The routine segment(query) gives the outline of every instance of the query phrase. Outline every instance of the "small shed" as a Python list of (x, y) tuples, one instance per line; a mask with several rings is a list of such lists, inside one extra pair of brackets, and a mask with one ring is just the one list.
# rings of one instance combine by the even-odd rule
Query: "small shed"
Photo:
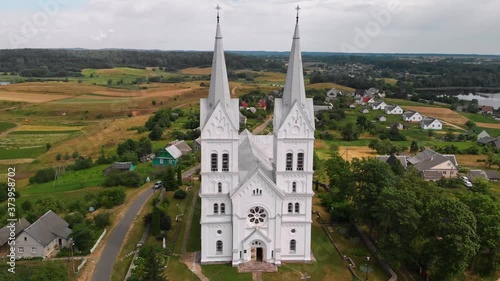
[(107, 168), (103, 171), (105, 175), (107, 175), (111, 173), (113, 171), (119, 171), (123, 172), (128, 171), (134, 171), (136, 167), (135, 166), (132, 162), (115, 162), (113, 165)]

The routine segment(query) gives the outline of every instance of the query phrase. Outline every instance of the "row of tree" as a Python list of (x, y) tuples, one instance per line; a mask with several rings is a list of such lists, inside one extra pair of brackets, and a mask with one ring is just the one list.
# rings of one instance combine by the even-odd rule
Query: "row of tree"
[[(380, 253), (395, 267), (406, 266), (412, 268), (424, 268), (434, 280), (449, 280), (468, 269), (483, 273), (492, 273), (499, 269), (500, 257), (497, 253), (497, 249), (500, 245), (500, 203), (490, 194), (487, 182), (474, 182), (477, 189), (454, 196), (445, 192), (434, 183), (424, 181), (413, 168), (405, 171), (398, 167), (393, 167), (376, 159), (355, 159), (349, 163), (336, 154), (325, 165), (330, 181), (331, 194), (322, 195), (322, 204), (330, 210), (334, 220), (348, 221), (365, 226), (369, 235), (376, 244)], [(483, 252), (486, 258), (482, 260)]]

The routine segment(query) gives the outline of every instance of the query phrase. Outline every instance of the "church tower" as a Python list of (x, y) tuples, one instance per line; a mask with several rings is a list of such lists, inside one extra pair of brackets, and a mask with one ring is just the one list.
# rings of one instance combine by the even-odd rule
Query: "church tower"
[(219, 20), (219, 6), (217, 6), (217, 23), (209, 92), (208, 98), (200, 100), (201, 154), (201, 188), (200, 192), (202, 212), (201, 219), (201, 262), (205, 263), (218, 262), (230, 262), (232, 258), (232, 207), (229, 194), (238, 184), (239, 106), (238, 99), (231, 99)]
[(312, 189), (313, 175), (314, 132), (315, 128), (314, 121), (313, 101), (305, 95), (304, 77), (300, 45), (299, 22), (299, 9), (297, 5), (297, 15), (295, 28), (285, 84), (282, 98), (275, 100), (274, 118), (273, 122), (274, 134), (274, 164), (276, 184), (285, 195), (282, 208), (281, 247), (281, 260), (292, 260), (311, 261), (311, 226), (312, 198), (314, 194)]

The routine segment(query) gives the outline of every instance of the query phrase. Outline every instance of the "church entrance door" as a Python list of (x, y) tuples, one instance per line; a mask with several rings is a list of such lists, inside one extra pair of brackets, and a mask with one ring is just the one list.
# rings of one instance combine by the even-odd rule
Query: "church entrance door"
[(259, 262), (263, 262), (263, 248), (259, 247), (260, 248), (256, 248), (256, 261)]

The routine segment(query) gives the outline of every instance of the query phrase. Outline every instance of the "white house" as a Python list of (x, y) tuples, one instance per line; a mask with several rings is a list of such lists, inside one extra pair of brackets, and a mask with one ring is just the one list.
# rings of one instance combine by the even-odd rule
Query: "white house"
[(270, 266), (277, 266), (284, 262), (311, 262), (311, 229), (312, 219), (314, 131), (315, 132), (313, 100), (306, 98), (300, 45), (299, 26), (297, 22), (294, 35), (282, 98), (275, 98), (273, 125), (273, 135), (253, 135), (247, 129), (239, 134), (238, 109), (238, 99), (231, 99), (221, 35), (220, 25), (217, 23), (216, 38), (209, 93), (207, 98), (201, 99), (200, 104), (201, 152), (201, 189), (199, 195), (201, 199), (201, 264), (230, 263), (235, 266), (249, 262), (266, 263)]
[(400, 106), (396, 105), (397, 106), (387, 106), (385, 109), (386, 114), (396, 115), (397, 114), (403, 114), (403, 110)]
[(376, 117), (377, 120), (381, 122), (386, 122), (387, 120), (387, 118), (385, 116), (381, 115), (380, 115)]
[(374, 103), (371, 105), (373, 110), (385, 110), (388, 105), (385, 102), (381, 101), (382, 102), (378, 102)]
[(442, 124), (438, 119), (432, 118), (424, 118), (420, 123), (421, 128), (427, 130), (441, 130), (443, 125)]
[(73, 231), (69, 228), (69, 224), (52, 211), (50, 210), (33, 223), (24, 229), (15, 239), (16, 257), (17, 259), (24, 258), (41, 257), (43, 258), (55, 256), (61, 248), (70, 247), (73, 242), (69, 236)]
[(343, 95), (341, 91), (336, 89), (337, 88), (333, 88), (327, 92), (326, 101), (331, 101), (338, 97), (339, 95)]
[(418, 122), (422, 121), (423, 117), (420, 113), (412, 111), (407, 111), (401, 116), (403, 116), (403, 120), (407, 122)]

